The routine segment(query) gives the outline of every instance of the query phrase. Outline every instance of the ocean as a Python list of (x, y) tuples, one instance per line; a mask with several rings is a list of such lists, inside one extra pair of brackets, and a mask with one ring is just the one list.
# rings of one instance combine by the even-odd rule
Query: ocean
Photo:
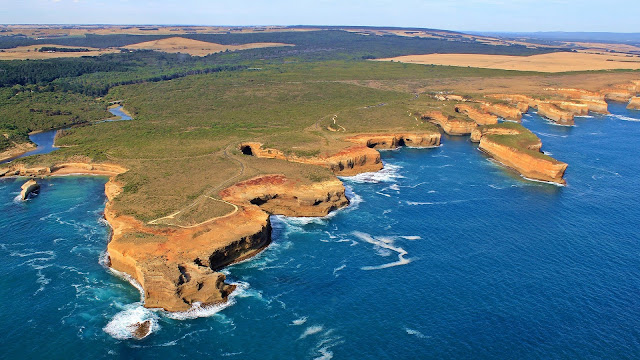
[[(223, 270), (238, 288), (227, 305), (187, 313), (169, 314), (142, 308), (138, 290), (103, 266), (109, 229), (102, 219), (105, 177), (67, 177), (44, 180), (40, 195), (25, 202), (15, 200), (23, 179), (0, 180), (0, 241), (2, 358), (185, 358), (204, 357), (233, 359), (635, 359), (640, 357), (640, 230), (640, 113), (612, 102), (610, 114), (576, 118), (576, 127), (555, 126), (530, 112), (522, 122), (543, 140), (543, 151), (568, 164), (565, 187), (529, 181), (489, 160), (467, 137), (443, 137), (443, 146), (433, 149), (402, 149), (382, 152), (385, 170), (344, 179), (352, 205), (325, 218), (291, 218), (273, 216), (273, 243), (259, 256)], [(126, 325), (145, 319), (154, 321), (154, 333), (140, 341), (127, 338)]]

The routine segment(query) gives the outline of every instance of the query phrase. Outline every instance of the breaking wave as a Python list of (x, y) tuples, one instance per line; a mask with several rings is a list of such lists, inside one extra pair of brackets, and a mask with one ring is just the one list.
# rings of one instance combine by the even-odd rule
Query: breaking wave
[(394, 182), (400, 178), (405, 178), (399, 173), (402, 167), (398, 165), (390, 164), (384, 164), (384, 168), (380, 171), (363, 173), (353, 176), (349, 177), (340, 177), (344, 180), (355, 183), (371, 183), (390, 182)]

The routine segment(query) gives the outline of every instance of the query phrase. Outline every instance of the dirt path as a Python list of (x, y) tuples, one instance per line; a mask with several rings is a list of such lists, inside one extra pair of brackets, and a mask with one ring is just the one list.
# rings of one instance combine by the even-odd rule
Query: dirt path
[[(209, 222), (214, 220), (232, 215), (238, 211), (238, 206), (229, 202), (212, 197), (213, 194), (221, 189), (232, 185), (238, 179), (244, 175), (247, 167), (243, 161), (229, 154), (229, 149), (236, 145), (235, 142), (228, 145), (223, 151), (224, 156), (229, 159), (238, 163), (239, 165), (239, 170), (237, 174), (203, 193), (190, 204), (179, 210), (167, 216), (149, 221), (148, 224), (155, 225), (161, 225), (159, 224), (175, 226), (183, 228), (192, 228)], [(205, 201), (209, 200), (208, 199), (225, 203), (233, 206), (234, 210), (230, 213), (224, 215), (211, 218), (197, 224), (187, 226), (171, 223), (170, 220), (172, 220), (182, 212), (189, 210)], [(163, 221), (164, 220), (169, 220), (169, 222)]]

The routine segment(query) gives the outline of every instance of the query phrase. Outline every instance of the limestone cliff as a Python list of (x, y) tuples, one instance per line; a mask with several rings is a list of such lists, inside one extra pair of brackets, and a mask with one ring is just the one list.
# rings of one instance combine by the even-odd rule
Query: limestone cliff
[(623, 102), (627, 103), (632, 98), (636, 95), (636, 91), (632, 91), (627, 89), (621, 88), (609, 88), (602, 90), (606, 100), (618, 102)]
[(379, 152), (366, 146), (353, 146), (329, 156), (309, 157), (301, 157), (294, 155), (285, 155), (281, 150), (264, 148), (263, 149), (262, 144), (255, 142), (247, 142), (240, 144), (240, 149), (244, 154), (263, 158), (280, 159), (295, 162), (316, 165), (328, 168), (338, 175), (345, 176), (349, 176), (364, 172), (372, 172), (382, 169), (382, 163)]
[(402, 133), (380, 134), (362, 134), (346, 138), (345, 140), (363, 145), (370, 148), (387, 149), (393, 149), (401, 146), (422, 147), (435, 147), (440, 145), (441, 135), (439, 132), (430, 132), (426, 133)]
[(486, 97), (505, 101), (518, 106), (522, 113), (525, 113), (529, 107), (537, 107), (538, 102), (539, 101), (531, 97), (525, 95), (515, 94), (489, 94), (491, 95), (486, 95)]
[[(507, 120), (515, 121), (520, 122), (522, 118), (522, 112), (518, 108), (514, 108), (503, 104), (499, 104), (483, 103), (482, 108), (483, 111), (489, 113)], [(528, 111), (528, 104), (524, 104), (526, 105)]]
[(422, 119), (438, 125), (442, 128), (445, 133), (449, 135), (468, 135), (478, 126), (474, 121), (470, 121), (466, 119), (456, 118), (444, 115), (444, 114), (438, 111), (432, 111), (422, 115)]
[(550, 103), (539, 103), (537, 109), (538, 107), (538, 114), (555, 122), (561, 125), (575, 125), (573, 113), (559, 108), (555, 105)]
[(270, 175), (253, 178), (234, 185), (220, 192), (220, 197), (238, 208), (232, 214), (189, 227), (163, 226), (149, 226), (129, 216), (118, 214), (113, 210), (112, 200), (122, 190), (113, 178), (105, 187), (105, 192), (110, 200), (105, 208), (105, 217), (112, 227), (113, 233), (108, 246), (111, 267), (132, 276), (144, 289), (146, 307), (154, 308), (158, 307), (170, 311), (186, 311), (195, 303), (214, 304), (226, 301), (234, 287), (225, 283), (225, 275), (215, 271), (227, 265), (253, 256), (269, 244), (271, 229), (268, 214), (279, 214), (291, 216), (322, 216), (348, 204), (342, 183), (337, 179), (311, 184), (302, 184), (288, 179), (282, 175)]
[(579, 100), (580, 103), (587, 105), (589, 112), (593, 112), (603, 114), (609, 114), (607, 101), (602, 100)]
[(548, 88), (544, 90), (546, 90), (556, 94), (567, 99), (581, 100), (596, 101), (604, 101), (605, 99), (604, 94), (598, 92), (594, 92), (582, 89), (564, 88)]
[(627, 106), (628, 109), (631, 109), (640, 110), (640, 97), (633, 97), (629, 102), (629, 103)]
[(116, 175), (127, 171), (128, 170), (118, 165), (106, 163), (63, 163), (48, 167), (27, 167), (26, 165), (22, 164), (11, 165), (0, 172), (0, 176), (52, 176), (74, 174), (101, 175), (110, 176)]
[(341, 181), (336, 178), (330, 180), (309, 184), (302, 184), (292, 181), (281, 175), (262, 176), (238, 183), (220, 192), (220, 197), (225, 201), (241, 206), (256, 205), (268, 213), (289, 216), (324, 216), (334, 210), (348, 205), (348, 201), (345, 195), (345, 188)]
[(485, 125), (496, 124), (498, 121), (498, 117), (496, 116), (479, 110), (475, 107), (471, 105), (465, 104), (459, 104), (455, 106), (455, 111), (464, 114), (474, 121), (479, 125)]
[(20, 196), (21, 200), (27, 200), (32, 193), (36, 193), (36, 195), (40, 188), (40, 186), (35, 180), (31, 179), (25, 183), (21, 186), (21, 191)]
[(566, 111), (571, 113), (575, 116), (580, 116), (589, 114), (589, 107), (587, 104), (575, 102), (565, 101), (560, 101), (555, 100), (547, 102), (554, 105), (558, 108)]
[(498, 124), (497, 126), (491, 127), (481, 127), (474, 131), (472, 135), (472, 141), (479, 142), (479, 149), (506, 166), (513, 169), (527, 178), (537, 180), (562, 184), (566, 183), (563, 177), (567, 165), (541, 153), (540, 150), (542, 144), (539, 138), (522, 126), (505, 126), (505, 124)]

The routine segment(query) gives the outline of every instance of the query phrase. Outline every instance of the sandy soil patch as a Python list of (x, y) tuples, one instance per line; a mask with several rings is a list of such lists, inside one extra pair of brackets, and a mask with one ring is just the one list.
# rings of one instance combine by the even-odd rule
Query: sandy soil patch
[[(23, 60), (30, 59), (34, 60), (39, 59), (45, 59), (70, 57), (93, 56), (97, 56), (109, 53), (120, 52), (115, 49), (102, 49), (81, 47), (54, 45), (33, 45), (31, 46), (24, 46), (8, 49), (4, 49), (0, 50), (0, 60)], [(40, 52), (37, 50), (43, 47), (73, 48), (82, 49), (89, 49), (88, 53), (84, 51), (80, 52)]]
[(127, 46), (124, 48), (131, 49), (139, 49), (152, 50), (173, 53), (186, 53), (197, 56), (204, 56), (213, 53), (222, 52), (228, 50), (232, 51), (268, 47), (294, 46), (290, 44), (278, 43), (253, 43), (238, 45), (225, 45), (200, 41), (178, 37), (170, 38), (140, 43)]
[(590, 70), (625, 69), (640, 69), (640, 57), (628, 55), (607, 55), (565, 52), (527, 56), (488, 55), (470, 54), (444, 54), (412, 55), (383, 59), (377, 61), (393, 61), (407, 63), (442, 65), (483, 68), (524, 71), (551, 72), (585, 71)]

